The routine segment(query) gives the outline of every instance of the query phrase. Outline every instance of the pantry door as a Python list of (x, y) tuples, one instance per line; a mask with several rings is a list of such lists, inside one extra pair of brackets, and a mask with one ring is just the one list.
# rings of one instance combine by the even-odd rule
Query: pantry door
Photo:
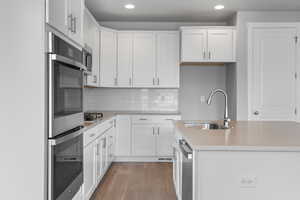
[(249, 53), (248, 57), (249, 89), (249, 120), (278, 121), (292, 121), (296, 120), (297, 111), (296, 108), (296, 83), (297, 76), (296, 72), (297, 56), (297, 26), (290, 25), (274, 24), (257, 25), (249, 26)]

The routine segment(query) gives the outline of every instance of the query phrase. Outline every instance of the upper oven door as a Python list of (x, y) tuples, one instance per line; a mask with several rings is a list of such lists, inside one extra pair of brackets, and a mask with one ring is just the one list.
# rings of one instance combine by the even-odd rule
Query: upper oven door
[(51, 138), (74, 128), (78, 126), (83, 124), (84, 117), (83, 112), (83, 74), (84, 66), (80, 63), (78, 63), (65, 57), (60, 56), (56, 54), (49, 54), (49, 115), (50, 113), (49, 120), (50, 124), (49, 125), (49, 137)]

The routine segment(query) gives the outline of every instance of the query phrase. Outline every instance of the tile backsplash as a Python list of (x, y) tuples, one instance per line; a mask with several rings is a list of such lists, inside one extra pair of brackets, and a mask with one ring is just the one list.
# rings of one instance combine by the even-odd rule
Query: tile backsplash
[(84, 111), (92, 110), (107, 111), (113, 110), (122, 111), (178, 111), (178, 98), (179, 94), (178, 89), (122, 89), (100, 88), (86, 88), (84, 92)]

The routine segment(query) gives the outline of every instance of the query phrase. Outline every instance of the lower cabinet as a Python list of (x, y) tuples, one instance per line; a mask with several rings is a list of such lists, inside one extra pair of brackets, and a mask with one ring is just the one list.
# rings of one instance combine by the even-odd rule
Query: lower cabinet
[(173, 151), (172, 146), (174, 139), (174, 128), (172, 125), (166, 124), (168, 125), (160, 125), (158, 128), (158, 132), (156, 138), (156, 150), (157, 156), (172, 156)]
[[(84, 175), (83, 192), (83, 200), (89, 200), (93, 193), (97, 187), (100, 181), (108, 169), (114, 158), (115, 134), (115, 124), (113, 119), (97, 126), (87, 132), (85, 138), (90, 143), (85, 144), (84, 151), (84, 159), (83, 170)], [(93, 140), (89, 139), (93, 136)], [(104, 124), (108, 122), (110, 124)]]
[(156, 134), (154, 129), (155, 128), (150, 125), (136, 124), (132, 126), (132, 155), (135, 156), (155, 156), (156, 154)]
[(87, 145), (84, 149), (84, 167), (83, 165), (84, 173), (84, 199), (88, 199), (92, 194), (93, 193), (96, 181), (96, 153), (95, 148), (96, 150), (96, 142), (94, 141)]

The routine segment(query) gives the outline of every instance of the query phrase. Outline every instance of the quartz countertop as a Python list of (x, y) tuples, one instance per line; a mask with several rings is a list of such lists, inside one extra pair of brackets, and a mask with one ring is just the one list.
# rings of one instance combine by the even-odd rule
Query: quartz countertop
[[(233, 121), (230, 123), (231, 129), (223, 130), (205, 130), (195, 127), (185, 127), (184, 121), (175, 121), (175, 129), (188, 143), (194, 150), (231, 151), (295, 151), (300, 152), (300, 123), (292, 122), (268, 122), (246, 121)], [(202, 121), (194, 121), (198, 123)]]
[[(84, 122), (85, 131), (96, 126), (108, 120), (117, 115), (179, 115), (181, 114), (177, 111), (94, 111), (103, 113), (103, 117), (101, 120), (89, 121)], [(94, 112), (93, 110), (92, 112)]]

